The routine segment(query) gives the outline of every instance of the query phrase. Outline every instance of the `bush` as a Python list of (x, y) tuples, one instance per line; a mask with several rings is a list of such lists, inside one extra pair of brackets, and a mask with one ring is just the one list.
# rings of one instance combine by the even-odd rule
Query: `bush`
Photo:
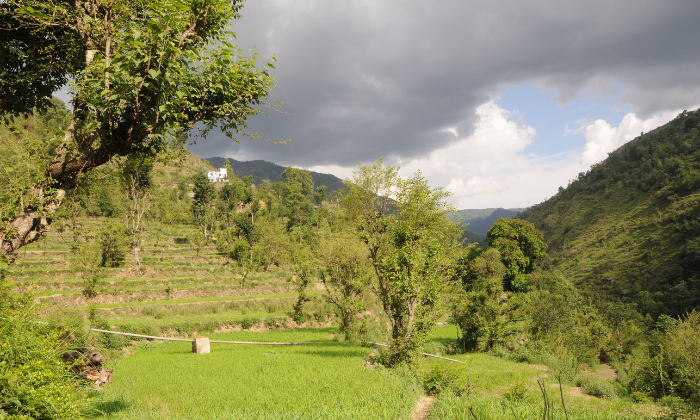
[(578, 386), (582, 387), (582, 392), (588, 395), (610, 400), (616, 398), (617, 396), (614, 385), (609, 381), (597, 379), (590, 375), (586, 375), (578, 378)]
[(446, 365), (447, 364), (439, 362), (434, 364), (425, 376), (423, 380), (423, 387), (425, 392), (430, 395), (435, 395), (448, 389), (458, 396), (465, 392), (466, 389), (461, 382), (459, 373), (454, 367)]
[[(114, 334), (96, 333), (98, 341), (101, 347), (109, 349), (121, 349), (125, 347), (129, 344), (130, 340), (128, 337)], [(93, 321), (92, 327), (97, 329), (110, 330), (110, 326), (106, 320), (101, 319), (97, 319)]]
[(0, 355), (0, 418), (72, 419), (79, 418), (87, 407), (87, 390), (69, 370), (67, 365), (61, 359), (63, 348), (62, 338), (64, 331), (36, 323), (33, 315), (31, 298), (18, 295), (11, 291), (4, 278), (0, 278)]
[(679, 322), (666, 317), (659, 317), (656, 333), (649, 348), (649, 353), (641, 368), (631, 373), (630, 388), (632, 392), (641, 392), (659, 398), (666, 396), (679, 398), (685, 404), (700, 407), (700, 360), (698, 356), (700, 352), (700, 312), (694, 311)]
[(246, 330), (250, 329), (253, 325), (257, 324), (261, 320), (258, 318), (244, 318), (241, 323), (241, 327)]
[(505, 390), (503, 394), (505, 399), (511, 402), (519, 402), (524, 401), (528, 399), (528, 388), (524, 381), (520, 381), (513, 384)]
[(270, 317), (265, 319), (264, 323), (266, 327), (272, 329), (279, 328), (284, 326), (284, 318), (274, 317)]
[(125, 259), (127, 244), (127, 236), (125, 229), (115, 225), (107, 226), (99, 233), (99, 247), (101, 255), (101, 260), (99, 265), (102, 267), (118, 267), (122, 265)]
[(82, 293), (85, 298), (90, 299), (96, 297), (98, 293), (97, 290), (97, 286), (101, 278), (99, 274), (95, 273), (88, 278), (83, 281), (83, 289)]

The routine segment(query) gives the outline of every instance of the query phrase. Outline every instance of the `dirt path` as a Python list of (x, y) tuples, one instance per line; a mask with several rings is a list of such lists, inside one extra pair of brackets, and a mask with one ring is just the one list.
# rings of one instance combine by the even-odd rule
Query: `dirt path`
[(412, 420), (425, 420), (429, 416), (430, 410), (431, 405), (435, 402), (435, 396), (421, 396), (416, 405), (412, 413)]

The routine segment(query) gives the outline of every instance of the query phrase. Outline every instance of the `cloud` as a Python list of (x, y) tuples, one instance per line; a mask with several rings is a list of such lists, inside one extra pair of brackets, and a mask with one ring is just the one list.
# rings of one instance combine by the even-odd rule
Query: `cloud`
[(629, 113), (625, 115), (619, 125), (616, 127), (611, 126), (607, 121), (600, 119), (592, 123), (585, 126), (584, 135), (586, 142), (585, 148), (581, 156), (581, 163), (586, 166), (589, 166), (602, 161), (607, 158), (608, 154), (643, 133), (658, 127), (668, 122), (678, 114), (680, 110), (669, 112), (664, 112), (643, 120), (639, 118), (633, 113)]
[(602, 0), (565, 4), (552, 0), (508, 0), (496, 3), (455, 0), (430, 2), (378, 0), (352, 0), (337, 2), (314, 0), (262, 0), (246, 3), (241, 20), (232, 23), (244, 50), (256, 46), (263, 58), (276, 54), (278, 62), (273, 75), (278, 80), (271, 97), (284, 101), (283, 109), (294, 116), (275, 113), (251, 120), (251, 130), (277, 140), (292, 139), (292, 145), (273, 147), (264, 142), (243, 141), (240, 146), (215, 133), (192, 149), (202, 156), (229, 154), (273, 161), (287, 165), (349, 165), (390, 155), (412, 160), (459, 140), (444, 128), (453, 128), (463, 137), (471, 134), (476, 120), (474, 111), (507, 85), (534, 84), (556, 93), (555, 102), (562, 107), (585, 94), (614, 94), (644, 121), (662, 110), (688, 108), (700, 94), (700, 56), (690, 54), (700, 36), (700, 2), (689, 0), (640, 2), (631, 8), (627, 3)]
[(531, 205), (534, 200), (543, 199), (555, 192), (563, 180), (571, 179), (584, 168), (576, 161), (577, 155), (568, 153), (556, 156), (542, 157), (525, 154), (524, 150), (537, 136), (536, 130), (519, 120), (512, 120), (513, 114), (490, 101), (476, 107), (474, 128), (471, 134), (463, 136), (453, 128), (444, 129), (459, 139), (422, 157), (405, 159), (398, 156), (389, 156), (387, 162), (401, 166), (400, 175), (409, 176), (419, 170), (434, 187), (445, 186), (452, 194), (451, 201), (459, 208), (478, 208), (498, 206), (509, 207), (525, 207)]

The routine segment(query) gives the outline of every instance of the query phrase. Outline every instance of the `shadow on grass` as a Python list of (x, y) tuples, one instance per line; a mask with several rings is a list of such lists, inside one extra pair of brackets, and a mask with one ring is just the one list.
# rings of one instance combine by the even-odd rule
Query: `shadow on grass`
[(129, 409), (131, 405), (130, 403), (120, 398), (115, 400), (109, 401), (104, 401), (98, 402), (95, 406), (92, 415), (88, 418), (99, 418), (125, 410)]
[(301, 354), (305, 354), (314, 356), (327, 357), (348, 358), (361, 357), (367, 354), (369, 350), (347, 345), (333, 346), (327, 345), (322, 348), (308, 349), (301, 348), (294, 353)]
[(448, 347), (451, 345), (456, 347), (459, 348), (459, 342), (458, 338), (444, 337), (431, 337), (425, 342), (428, 344), (433, 343), (437, 343), (442, 346), (444, 347)]

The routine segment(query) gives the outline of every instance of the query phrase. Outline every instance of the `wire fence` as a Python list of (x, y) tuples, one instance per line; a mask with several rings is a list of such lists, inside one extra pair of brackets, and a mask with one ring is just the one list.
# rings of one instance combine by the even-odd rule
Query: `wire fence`
[[(138, 334), (98, 329), (92, 329), (91, 327), (90, 331), (131, 337), (167, 341), (194, 342), (194, 339), (188, 339), (164, 337), (153, 336)], [(210, 340), (209, 343), (232, 344), (263, 345), (312, 345), (325, 344), (327, 343), (318, 341), (314, 342), (264, 342), (242, 341), (234, 341)], [(421, 355), (464, 364), (465, 362), (433, 354), (421, 353)], [(388, 345), (381, 343), (372, 343), (370, 344), (388, 348)]]

